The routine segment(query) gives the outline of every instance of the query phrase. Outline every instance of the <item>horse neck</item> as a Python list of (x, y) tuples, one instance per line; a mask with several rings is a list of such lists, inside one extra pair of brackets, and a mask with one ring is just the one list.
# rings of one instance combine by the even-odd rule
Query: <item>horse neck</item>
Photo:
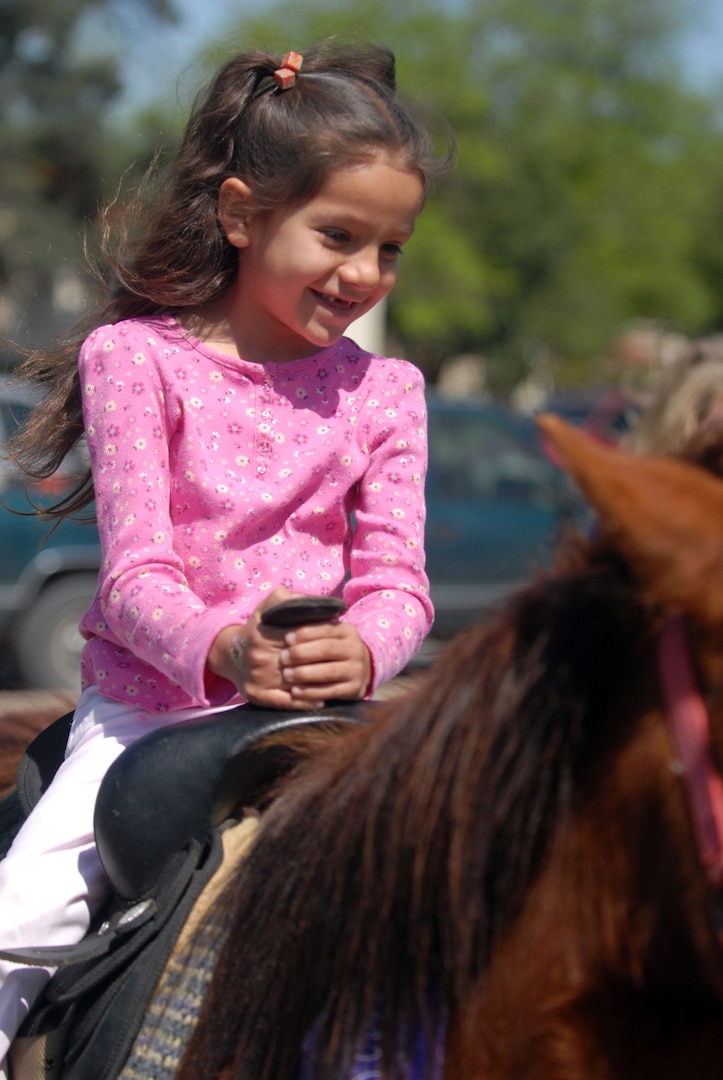
[(572, 1053), (571, 1046), (589, 1037), (601, 1040), (595, 1051), (606, 1055), (605, 1039), (615, 1040), (637, 1012), (641, 1018), (664, 1008), (719, 1018), (723, 992), (723, 952), (709, 922), (707, 884), (698, 860), (683, 788), (670, 766), (672, 751), (660, 708), (646, 710), (633, 735), (582, 786), (575, 805), (550, 841), (549, 854), (520, 911), (491, 955), (489, 967), (464, 1005), (451, 1040), (449, 1076), (494, 1075), (501, 1080), (516, 1073), (501, 1063), (530, 1059), (549, 1063), (528, 1075), (589, 1075), (585, 1072), (559, 1070), (555, 1054)]

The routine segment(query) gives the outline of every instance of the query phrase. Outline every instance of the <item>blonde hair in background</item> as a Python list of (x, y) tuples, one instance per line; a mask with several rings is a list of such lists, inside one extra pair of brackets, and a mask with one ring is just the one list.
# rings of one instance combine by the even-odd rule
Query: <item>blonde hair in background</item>
[(659, 454), (678, 454), (693, 437), (708, 428), (717, 427), (723, 428), (723, 336), (696, 341), (680, 359), (664, 372), (650, 401), (625, 441), (626, 448), (636, 453)]

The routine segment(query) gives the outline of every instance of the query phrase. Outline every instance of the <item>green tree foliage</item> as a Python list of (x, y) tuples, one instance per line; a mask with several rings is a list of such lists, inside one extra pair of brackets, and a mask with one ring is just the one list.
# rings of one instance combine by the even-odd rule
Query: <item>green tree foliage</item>
[(694, 333), (712, 328), (723, 316), (717, 279), (723, 264), (723, 239), (709, 225), (723, 215), (722, 135), (714, 101), (693, 92), (685, 83), (673, 56), (684, 10), (678, 0), (472, 0), (445, 4), (413, 0), (354, 0), (350, 3), (317, 3), (311, 8), (282, 0), (240, 28), (240, 44), (261, 40), (283, 51), (335, 32), (386, 41), (397, 53), (400, 84), (407, 95), (443, 112), (456, 132), (459, 148), (458, 168), (425, 210), (409, 248), (390, 309), (395, 333), (430, 373), (450, 352), (483, 352), (492, 358), (494, 385), (502, 392), (541, 356), (577, 361), (582, 375), (621, 325), (635, 319), (654, 319)]
[[(113, 141), (107, 125), (107, 111), (121, 90), (117, 53), (99, 49), (84, 57), (77, 48), (78, 31), (83, 22), (101, 10), (112, 19), (114, 7), (122, 19), (121, 0), (65, 0), (61, 3), (47, 3), (42, 0), (6, 0), (0, 6), (0, 144), (4, 148), (0, 176), (0, 276), (2, 332), (14, 331), (15, 309), (31, 307), (35, 297), (48, 297), (62, 290), (63, 280), (77, 282), (82, 265), (85, 227), (117, 181), (117, 176), (109, 177), (106, 165)], [(137, 0), (128, 6), (162, 20), (173, 17), (167, 0)]]

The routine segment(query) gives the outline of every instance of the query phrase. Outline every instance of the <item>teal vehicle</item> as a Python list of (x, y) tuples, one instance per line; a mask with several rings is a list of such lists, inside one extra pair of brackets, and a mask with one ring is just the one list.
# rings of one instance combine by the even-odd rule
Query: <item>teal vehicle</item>
[[(100, 557), (100, 547), (96, 529), (91, 525), (66, 519), (52, 531), (50, 523), (28, 513), (35, 506), (48, 505), (57, 500), (69, 483), (69, 476), (62, 471), (45, 483), (30, 484), (0, 453), (0, 637), (3, 648), (3, 675), (6, 682), (34, 688), (79, 689), (79, 659), (82, 642), (77, 623), (94, 596)], [(4, 445), (15, 426), (23, 420), (32, 406), (32, 396), (26, 389), (15, 387), (9, 379), (0, 379), (0, 446)], [(81, 461), (68, 462), (69, 470), (81, 468)]]
[(551, 566), (555, 545), (565, 526), (586, 524), (587, 510), (562, 472), (545, 454), (534, 422), (500, 406), (477, 401), (443, 398), (428, 392), (429, 428), (429, 465), (426, 489), (427, 510), (426, 545), (427, 567), (435, 610), (434, 637), (446, 637), (474, 620), (485, 618), (506, 595), (530, 579), (536, 570)]

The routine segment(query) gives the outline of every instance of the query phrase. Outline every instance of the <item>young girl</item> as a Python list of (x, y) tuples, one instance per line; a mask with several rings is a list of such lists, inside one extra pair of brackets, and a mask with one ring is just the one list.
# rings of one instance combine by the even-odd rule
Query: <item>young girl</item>
[[(83, 685), (63, 766), (0, 866), (0, 947), (71, 943), (81, 938), (106, 891), (92, 836), (93, 804), (102, 775), (121, 750), (148, 731), (250, 701), (271, 707), (315, 708), (329, 698), (362, 698), (402, 668), (429, 630), (432, 614), (423, 564), (425, 409), (421, 374), (407, 362), (370, 355), (344, 336), (347, 326), (388, 294), (430, 184), (450, 160), (435, 157), (429, 135), (395, 94), (394, 57), (383, 48), (324, 46), (280, 59), (260, 53), (240, 54), (222, 69), (191, 115), (166, 193), (128, 254), (115, 254), (109, 302), (79, 351), (79, 339), (25, 362), (25, 373), (50, 387), (17, 448), (18, 459), (32, 475), (48, 475), (85, 430), (93, 473), (56, 512), (76, 511), (95, 498), (103, 554), (96, 599), (81, 622)], [(350, 606), (341, 620), (284, 632), (260, 625), (262, 611), (292, 594), (339, 594)], [(3, 964), (0, 968), (0, 1060), (49, 973)]]

